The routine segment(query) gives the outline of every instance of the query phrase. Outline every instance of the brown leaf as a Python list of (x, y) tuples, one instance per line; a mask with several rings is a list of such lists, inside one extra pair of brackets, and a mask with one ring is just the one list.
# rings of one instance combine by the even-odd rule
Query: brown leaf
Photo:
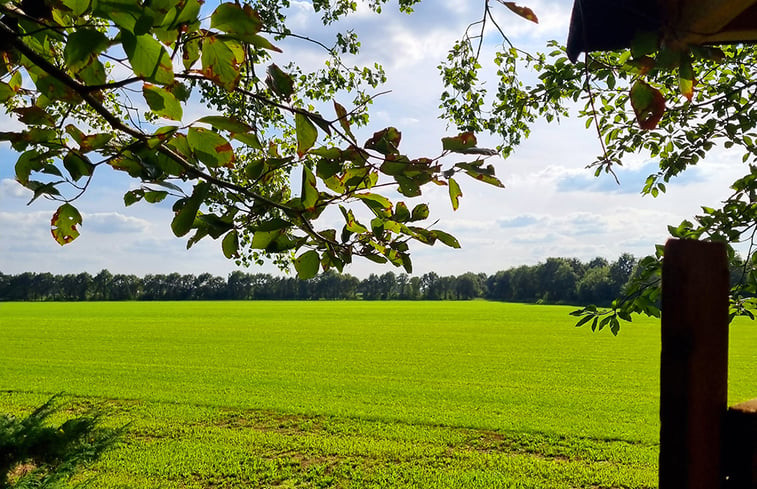
[(506, 6), (511, 11), (525, 19), (538, 24), (538, 19), (534, 12), (530, 8), (523, 6), (519, 6), (514, 2), (499, 0), (502, 4)]

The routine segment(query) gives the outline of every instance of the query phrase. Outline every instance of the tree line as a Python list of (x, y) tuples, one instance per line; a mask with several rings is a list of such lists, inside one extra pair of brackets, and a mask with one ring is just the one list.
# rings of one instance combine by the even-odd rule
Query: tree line
[(441, 276), (433, 272), (417, 276), (388, 272), (381, 275), (373, 274), (364, 279), (331, 271), (307, 280), (286, 276), (235, 271), (224, 278), (205, 273), (198, 275), (173, 273), (169, 274), (149, 274), (142, 277), (131, 274), (114, 274), (104, 269), (94, 276), (86, 272), (61, 275), (28, 272), (12, 275), (0, 273), (0, 301), (94, 301), (157, 300), (319, 300), (324, 299), (361, 300), (467, 300), (478, 298), (493, 300), (558, 304), (588, 303), (606, 305), (619, 295), (637, 267), (637, 260), (627, 252), (611, 263), (600, 257), (584, 262), (575, 258), (552, 258), (533, 266), (524, 265), (490, 274), (469, 272), (456, 276)]

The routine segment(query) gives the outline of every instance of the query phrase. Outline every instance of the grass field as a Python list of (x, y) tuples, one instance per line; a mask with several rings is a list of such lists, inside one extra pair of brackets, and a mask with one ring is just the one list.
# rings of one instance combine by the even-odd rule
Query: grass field
[[(659, 323), (641, 319), (624, 327), (619, 337), (575, 327), (566, 307), (475, 302), (390, 302), (22, 303), (0, 304), (0, 411), (22, 414), (61, 390), (72, 411), (94, 405), (107, 411), (105, 422), (115, 427), (131, 422), (125, 440), (81, 476), (96, 476), (96, 488), (311, 487), (383, 487), (644, 488), (656, 486), (658, 413)], [(730, 400), (736, 402), (757, 396), (757, 325), (739, 321), (731, 329)]]

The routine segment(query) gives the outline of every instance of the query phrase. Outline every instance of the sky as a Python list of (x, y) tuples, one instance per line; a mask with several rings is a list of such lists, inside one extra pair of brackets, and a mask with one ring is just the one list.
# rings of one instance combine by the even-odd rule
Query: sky
[[(462, 177), (458, 178), (463, 194), (459, 210), (452, 211), (446, 187), (429, 186), (413, 203), (426, 202), (439, 222), (435, 227), (456, 235), (462, 249), (413, 244), (411, 248), (415, 276), (433, 271), (441, 275), (456, 275), (470, 271), (491, 274), (514, 266), (536, 264), (550, 257), (575, 257), (586, 261), (598, 256), (613, 260), (626, 251), (638, 257), (652, 254), (655, 244), (667, 240), (667, 226), (696, 215), (702, 205), (715, 206), (728, 195), (728, 186), (743, 170), (739, 153), (722, 150), (712, 152), (704, 162), (669, 184), (667, 193), (655, 198), (639, 194), (645, 178), (656, 166), (642, 153), (629, 158), (618, 172), (620, 186), (607, 174), (596, 179), (587, 167), (601, 150), (595, 132), (586, 129), (584, 121), (571, 117), (556, 123), (537, 122), (530, 138), (507, 159), (490, 158), (506, 188), (499, 189)], [(50, 219), (59, 203), (40, 199), (27, 206), (31, 194), (12, 179), (17, 156), (7, 144), (0, 147), (0, 269), (1, 273), (44, 272), (61, 273), (96, 272), (106, 268), (113, 273), (211, 273), (222, 277), (239, 268), (222, 254), (220, 242), (206, 239), (187, 251), (185, 239), (175, 238), (170, 230), (171, 206), (139, 203), (125, 208), (122, 195), (137, 183), (108, 168), (98, 168), (93, 185), (76, 204), (83, 216), (80, 238), (61, 248), (50, 235)], [(368, 138), (372, 131), (391, 125), (403, 132), (401, 150), (414, 157), (440, 154), (440, 137), (456, 134), (439, 117), (439, 96), (443, 89), (437, 67), (468, 24), (481, 18), (482, 1), (424, 0), (410, 16), (400, 13), (392, 1), (380, 16), (363, 9), (337, 27), (356, 29), (363, 47), (360, 56), (352, 60), (355, 64), (380, 62), (387, 72), (388, 82), (376, 91), (391, 91), (377, 98), (371, 109), (372, 123), (357, 137)], [(520, 19), (495, 2), (491, 3), (499, 23), (516, 46), (530, 51), (542, 49), (549, 38), (565, 43), (572, 1), (527, 0), (541, 21), (538, 25)], [(324, 28), (308, 2), (293, 1), (288, 20), (293, 31), (330, 43), (335, 30)], [(279, 43), (288, 59), (307, 67), (319, 62), (321, 54), (298, 43)], [(399, 269), (358, 258), (344, 272), (360, 277)], [(481, 56), (490, 76), (495, 70), (491, 53), (502, 41), (492, 32)], [(277, 273), (273, 266), (241, 268), (250, 273)], [(479, 135), (479, 146), (497, 146), (497, 137)], [(18, 125), (7, 116), (0, 115), (0, 127), (7, 131)], [(202, 107), (185, 108), (185, 122), (202, 113)]]

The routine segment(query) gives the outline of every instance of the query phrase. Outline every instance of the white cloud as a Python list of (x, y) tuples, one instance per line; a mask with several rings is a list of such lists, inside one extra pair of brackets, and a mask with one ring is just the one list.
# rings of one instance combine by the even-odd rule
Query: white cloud
[(87, 232), (96, 232), (102, 234), (129, 233), (140, 233), (149, 231), (152, 228), (150, 222), (144, 219), (128, 216), (118, 212), (101, 212), (103, 213), (86, 214), (82, 216), (82, 227), (86, 226)]
[(15, 199), (24, 199), (27, 201), (32, 197), (33, 193), (28, 189), (24, 187), (16, 181), (8, 178), (0, 179), (0, 199), (6, 198)]

